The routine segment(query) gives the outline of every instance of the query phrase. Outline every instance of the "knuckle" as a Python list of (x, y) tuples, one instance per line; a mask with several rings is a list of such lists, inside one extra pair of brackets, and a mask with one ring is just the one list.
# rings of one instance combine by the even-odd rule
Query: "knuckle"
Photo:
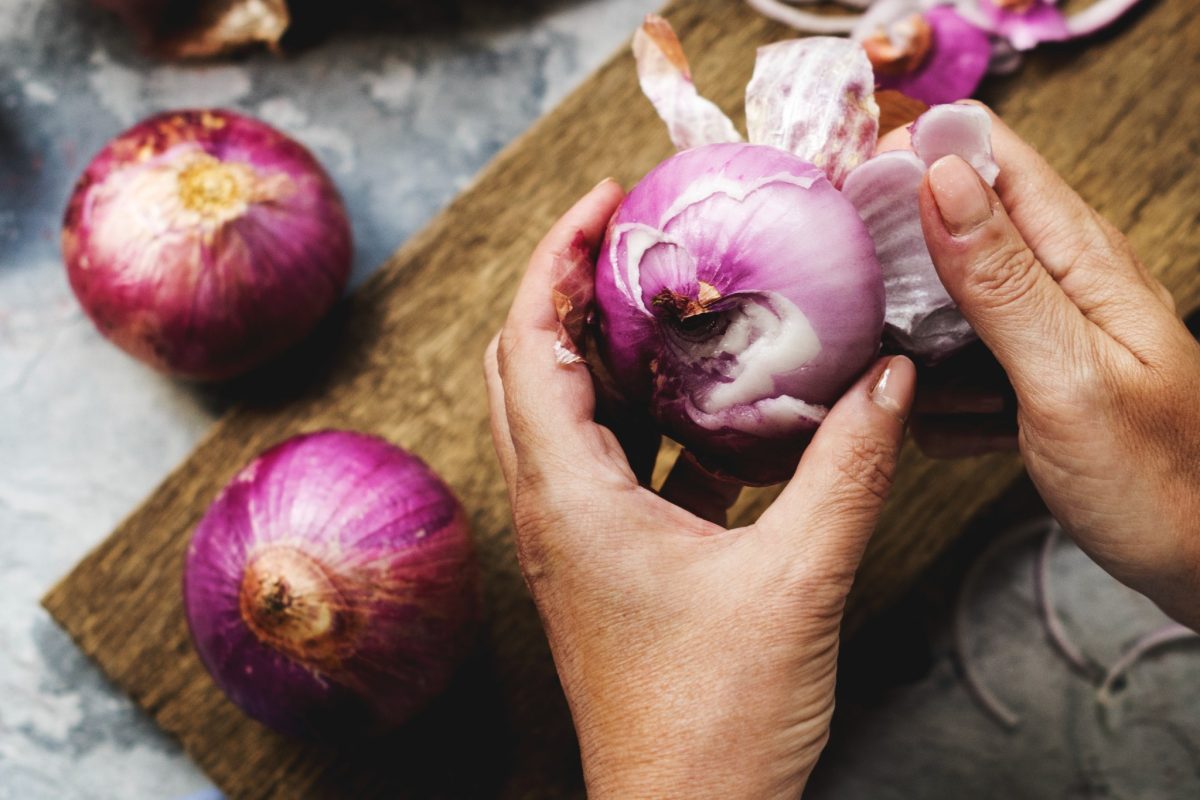
[(1038, 264), (1034, 255), (1023, 243), (1006, 239), (975, 262), (969, 277), (974, 292), (992, 307), (1005, 307), (1020, 304), (1032, 293), (1036, 284)]
[(864, 494), (880, 501), (884, 501), (891, 487), (895, 463), (895, 452), (891, 445), (871, 436), (859, 435), (851, 439), (841, 453), (835, 466), (846, 487), (856, 494)]

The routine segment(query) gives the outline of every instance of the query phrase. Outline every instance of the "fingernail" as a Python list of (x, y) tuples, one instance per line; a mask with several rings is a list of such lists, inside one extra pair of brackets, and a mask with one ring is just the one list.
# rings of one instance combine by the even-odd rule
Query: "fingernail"
[(603, 186), (614, 181), (613, 177), (606, 177), (596, 184), (589, 192), (589, 194), (597, 190)]
[(907, 416), (914, 390), (915, 370), (910, 360), (902, 356), (896, 356), (891, 359), (877, 380), (870, 392), (870, 398), (878, 406), (890, 412), (902, 420)]
[(979, 228), (991, 218), (993, 213), (991, 203), (979, 176), (966, 162), (956, 156), (946, 156), (935, 162), (929, 170), (929, 184), (945, 227), (954, 236), (964, 236)]

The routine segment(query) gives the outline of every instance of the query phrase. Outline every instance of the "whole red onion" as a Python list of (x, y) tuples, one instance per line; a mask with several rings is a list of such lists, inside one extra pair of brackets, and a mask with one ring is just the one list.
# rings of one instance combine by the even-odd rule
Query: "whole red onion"
[(445, 688), (472, 640), (479, 604), (478, 577), (464, 511), (443, 482), (418, 458), (376, 437), (340, 430), (294, 437), (264, 453), (238, 473), (217, 498), (199, 524), (187, 552), (183, 585), (186, 616), (198, 654), (218, 685), (246, 714), (282, 732), (313, 738), (386, 731), (404, 722)]
[(631, 190), (612, 220), (596, 266), (596, 304), (602, 354), (615, 381), (630, 402), (647, 404), (664, 431), (692, 451), (706, 468), (747, 483), (766, 484), (786, 479), (828, 408), (878, 354), (883, 324), (884, 286), (874, 246), (855, 206), (831, 184), (824, 171), (780, 148), (727, 142), (687, 149), (657, 166)]
[(320, 165), (303, 146), (266, 124), (228, 111), (196, 110), (165, 113), (146, 120), (115, 138), (92, 161), (77, 184), (66, 210), (62, 241), (71, 287), (100, 332), (132, 355), (166, 372), (195, 379), (222, 379), (245, 372), (292, 345), (308, 333), (340, 297), (349, 274), (352, 249), (350, 227), (338, 192)]

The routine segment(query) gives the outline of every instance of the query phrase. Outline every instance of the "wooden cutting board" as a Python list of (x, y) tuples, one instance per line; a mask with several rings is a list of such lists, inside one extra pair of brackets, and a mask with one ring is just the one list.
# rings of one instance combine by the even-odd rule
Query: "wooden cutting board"
[[(671, 150), (663, 128), (639, 92), (631, 58), (621, 52), (491, 164), (477, 181), (361, 288), (306, 349), (239, 388), (244, 404), (224, 417), (192, 454), (106, 541), (45, 597), (44, 604), (104, 672), (181, 744), (218, 785), (235, 798), (400, 797), (564, 797), (582, 794), (572, 729), (533, 607), (524, 590), (513, 556), (508, 508), (490, 444), (480, 363), (485, 344), (501, 323), (528, 254), (543, 231), (571, 202), (607, 174), (629, 186)], [(470, 511), (486, 580), (487, 626), (478, 654), (446, 697), (400, 734), (383, 742), (320, 749), (281, 738), (242, 716), (214, 687), (191, 649), (182, 613), (179, 582), (182, 556), (192, 527), (226, 479), (264, 448), (293, 434), (331, 426), (374, 431), (423, 455), (453, 485)], [(1016, 76), (991, 82), (986, 98), (1122, 230), (1187, 312), (1200, 305), (1200, 226), (1197, 219), (1200, 104), (1194, 89), (1200, 21), (1191, 0), (1158, 0), (1097, 42), (1042, 49)], [(904, 453), (897, 488), (861, 571), (850, 609), (855, 620), (896, 598), (976, 513), (1000, 496), (1021, 470), (1014, 457), (996, 456), (954, 463), (928, 462), (910, 446)], [(742, 90), (751, 73), (755, 46), (793, 34), (752, 14), (742, 3), (677, 0), (665, 9), (693, 60), (697, 85), (740, 122)], [(773, 495), (760, 490), (738, 505), (740, 519), (753, 517)]]

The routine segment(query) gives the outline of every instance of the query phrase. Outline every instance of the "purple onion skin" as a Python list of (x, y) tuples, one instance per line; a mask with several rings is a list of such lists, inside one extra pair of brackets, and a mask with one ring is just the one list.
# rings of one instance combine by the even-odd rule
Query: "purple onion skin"
[(280, 732), (309, 739), (326, 740), (384, 733), (401, 725), (443, 691), (473, 642), (479, 611), (478, 573), (463, 509), (442, 481), (420, 459), (376, 437), (341, 431), (326, 431), (288, 439), (251, 462), (226, 486), (200, 522), (187, 551), (183, 584), (185, 610), (193, 641), (204, 665), (225, 694), (250, 716)]
[[(710, 145), (685, 151), (661, 163), (633, 188), (612, 219), (596, 265), (596, 300), (600, 350), (609, 371), (626, 399), (647, 408), (665, 433), (689, 449), (709, 471), (748, 484), (766, 485), (788, 479), (820, 421), (797, 414), (787, 419), (764, 415), (761, 400), (781, 396), (817, 406), (830, 406), (870, 364), (880, 348), (884, 309), (884, 288), (874, 246), (857, 212), (817, 167), (775, 147), (735, 143)], [(819, 352), (780, 374), (771, 374), (763, 388), (698, 420), (696, 408), (724, 384), (737, 387), (738, 354), (722, 354), (698, 369), (687, 350), (704, 345), (706, 318), (716, 331), (742, 309), (761, 309), (767, 318), (790, 303), (801, 312), (819, 341)], [(653, 245), (640, 261), (639, 281), (644, 309), (620, 288), (626, 273), (614, 269), (626, 256), (624, 226), (642, 224), (676, 243)], [(668, 209), (678, 209), (680, 198), (700, 198), (715, 181), (734, 188), (763, 184), (740, 200), (722, 191), (695, 202), (684, 201), (685, 211), (665, 220)]]
[(221, 380), (249, 371), (303, 338), (338, 300), (348, 279), (352, 254), (351, 230), (340, 196), (328, 175), (304, 146), (259, 121), (225, 110), (184, 110), (153, 116), (116, 137), (93, 159), (78, 182), (66, 210), (61, 244), (71, 286), (86, 312), (103, 335), (135, 357), (166, 373), (190, 379)]

